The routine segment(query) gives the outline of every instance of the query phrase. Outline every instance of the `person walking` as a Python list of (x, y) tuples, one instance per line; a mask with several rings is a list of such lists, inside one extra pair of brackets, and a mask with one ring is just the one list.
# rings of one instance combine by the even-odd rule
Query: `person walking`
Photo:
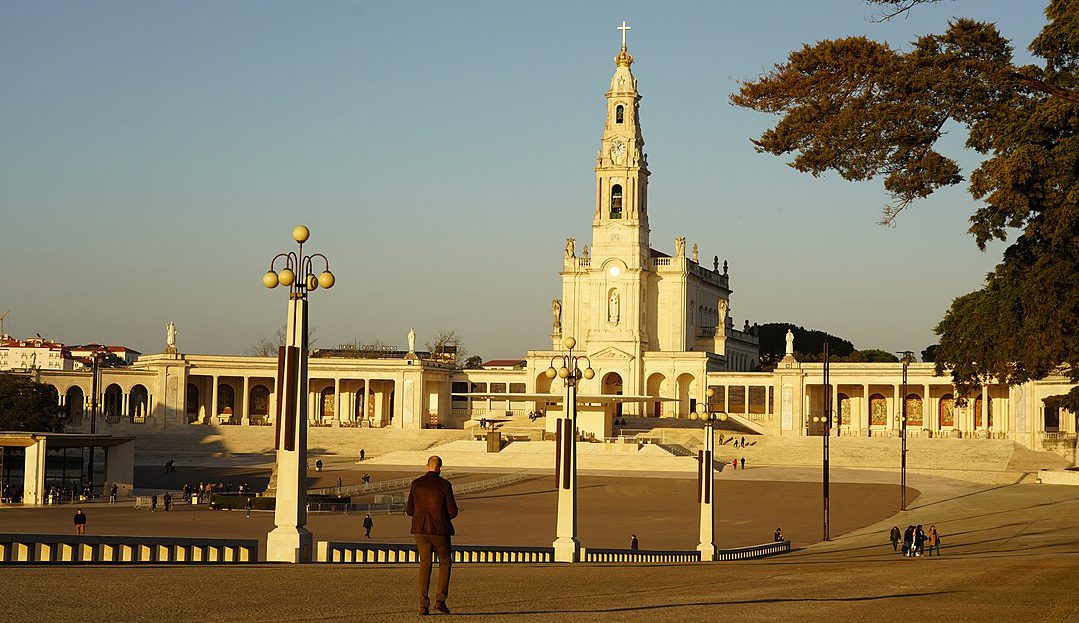
[(109, 500), (110, 504), (115, 504), (117, 500), (118, 487), (115, 483), (110, 487), (109, 494)]
[(151, 500), (151, 510), (152, 512), (156, 512), (157, 505), (158, 501), (158, 497), (156, 493), (152, 495)]
[(164, 507), (165, 511), (167, 512), (172, 510), (172, 497), (170, 493), (166, 492), (163, 497)]
[(76, 535), (85, 535), (85, 528), (87, 521), (87, 517), (81, 508), (78, 508), (76, 513), (74, 514), (73, 521)]
[(246, 517), (249, 518), (251, 517), (251, 513), (253, 506), (253, 498), (249, 495), (245, 500), (245, 509)]
[(916, 527), (914, 545), (915, 556), (920, 557), (922, 554), (927, 537), (922, 525), (920, 524)]
[(939, 546), (940, 544), (940, 535), (934, 524), (931, 526), (928, 533), (928, 556), (933, 556), (934, 549), (936, 550), (936, 554), (939, 558), (940, 554)]
[(359, 459), (361, 462), (365, 460), (365, 450), (361, 447), (359, 454)]
[(780, 542), (784, 541), (784, 538), (781, 529), (778, 526), (774, 533), (774, 539), (773, 537), (774, 542)]
[(321, 459), (317, 459), (315, 463), (316, 471), (320, 473), (323, 469), (323, 462)]
[(746, 441), (744, 436), (742, 436), (741, 439), (740, 444), (742, 448), (746, 447)]
[(914, 535), (915, 529), (913, 525), (908, 525), (903, 535), (903, 555), (909, 557), (913, 555)]
[(365, 517), (362, 524), (365, 532), (365, 537), (369, 539), (371, 537), (371, 533), (373, 526), (373, 520), (369, 512), (368, 512)]
[(745, 457), (742, 457), (740, 460), (741, 465), (740, 466), (743, 471), (745, 468)]
[(630, 547), (631, 550), (639, 550), (639, 543), (638, 538), (636, 534), (631, 534)]
[(369, 473), (364, 473), (362, 476), (362, 480), (364, 487), (364, 491), (367, 491), (369, 488), (371, 477)]
[(425, 474), (412, 482), (405, 509), (407, 515), (412, 518), (411, 531), (416, 542), (419, 555), (419, 611), (421, 615), (429, 615), (429, 591), (433, 550), (437, 550), (439, 559), (438, 587), (435, 597), (435, 609), (445, 614), (451, 613), (446, 604), (452, 566), (451, 536), (455, 533), (451, 522), (459, 513), (450, 482), (440, 476), (443, 460), (435, 454), (428, 459)]
[(902, 537), (901, 532), (898, 526), (892, 526), (890, 533), (889, 538), (893, 548), (893, 552), (898, 551), (898, 544)]

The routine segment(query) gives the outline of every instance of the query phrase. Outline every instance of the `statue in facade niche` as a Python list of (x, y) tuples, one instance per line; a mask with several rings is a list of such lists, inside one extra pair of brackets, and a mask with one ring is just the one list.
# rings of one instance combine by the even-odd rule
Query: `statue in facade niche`
[(727, 323), (726, 321), (729, 308), (729, 302), (725, 299), (719, 299), (717, 303), (717, 314), (718, 326), (726, 328)]
[(408, 348), (408, 353), (415, 353), (415, 340), (416, 336), (414, 328), (410, 328), (410, 330), (407, 336)]
[(553, 299), (552, 302), (553, 328), (553, 332), (557, 334), (561, 332), (561, 314), (562, 308), (560, 299)]
[(608, 309), (608, 321), (617, 324), (620, 318), (620, 297), (617, 290), (612, 290), (609, 298)]
[(169, 321), (166, 325), (166, 346), (172, 349), (176, 349), (176, 340), (178, 332), (173, 321)]
[(575, 238), (567, 238), (565, 248), (565, 258), (568, 259), (575, 257)]
[(695, 263), (699, 263), (698, 260), (698, 246), (695, 242), (692, 248), (692, 259)]
[(583, 261), (588, 261), (590, 258), (589, 249), (587, 245), (583, 245), (582, 256)]
[(675, 240), (675, 257), (685, 257), (685, 237), (677, 237)]

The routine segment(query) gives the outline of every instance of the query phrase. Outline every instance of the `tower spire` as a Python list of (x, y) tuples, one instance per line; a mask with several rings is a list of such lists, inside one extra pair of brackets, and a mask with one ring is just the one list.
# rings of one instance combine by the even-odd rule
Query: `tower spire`
[(627, 21), (623, 20), (621, 25), (617, 28), (621, 33), (622, 37), (621, 50), (626, 50), (627, 48), (626, 35), (627, 37), (627, 31), (631, 30), (631, 27), (627, 25)]

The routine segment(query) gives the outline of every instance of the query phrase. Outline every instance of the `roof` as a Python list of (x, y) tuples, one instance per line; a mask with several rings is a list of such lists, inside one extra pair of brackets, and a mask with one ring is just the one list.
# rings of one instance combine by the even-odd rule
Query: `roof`
[(135, 436), (118, 436), (107, 434), (89, 434), (45, 432), (0, 431), (0, 447), (24, 447), (32, 445), (42, 439), (46, 439), (46, 447), (110, 447), (134, 441)]
[(665, 258), (671, 257), (669, 255), (658, 250), (650, 247), (650, 256), (654, 258), (658, 257)]
[(527, 360), (523, 359), (493, 359), (483, 363), (482, 366), (487, 367), (512, 367), (527, 365)]
[(118, 345), (87, 344), (85, 345), (76, 345), (68, 347), (71, 351), (100, 351), (102, 350), (115, 353), (124, 352), (138, 354), (142, 354), (141, 352), (129, 347)]

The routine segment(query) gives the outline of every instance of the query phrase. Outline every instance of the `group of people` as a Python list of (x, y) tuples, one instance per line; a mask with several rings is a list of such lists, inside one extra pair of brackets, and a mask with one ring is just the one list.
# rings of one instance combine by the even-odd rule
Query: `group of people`
[(920, 557), (924, 551), (928, 550), (928, 556), (932, 556), (935, 550), (937, 556), (940, 557), (940, 534), (935, 525), (931, 525), (927, 532), (920, 523), (918, 526), (910, 525), (902, 532), (898, 526), (893, 526), (890, 532), (890, 541), (894, 551), (899, 551), (900, 541), (902, 545), (902, 554), (907, 557)]
[(176, 473), (175, 464), (175, 460), (170, 458), (165, 464), (165, 473)]
[[(166, 511), (171, 511), (173, 507), (173, 498), (169, 492), (165, 492), (162, 497), (165, 512)], [(159, 496), (156, 492), (151, 497), (151, 511), (156, 512), (158, 506)]]
[(732, 459), (731, 462), (732, 465), (735, 470), (739, 469), (739, 462), (740, 464), (740, 468), (744, 470), (746, 461), (745, 457), (741, 457), (740, 459), (736, 458)]

